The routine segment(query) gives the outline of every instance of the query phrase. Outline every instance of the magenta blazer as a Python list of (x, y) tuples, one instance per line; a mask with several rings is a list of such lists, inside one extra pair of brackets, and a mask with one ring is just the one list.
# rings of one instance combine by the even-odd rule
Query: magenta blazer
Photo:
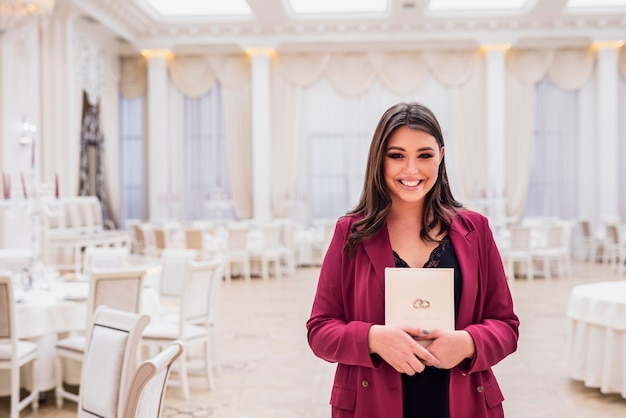
[[(316, 356), (330, 362), (338, 363), (331, 394), (332, 416), (336, 418), (402, 418), (401, 375), (377, 355), (370, 355), (368, 347), (368, 332), (371, 324), (384, 324), (384, 268), (395, 264), (386, 225), (372, 239), (357, 245), (354, 259), (343, 250), (351, 225), (357, 218), (352, 215), (338, 219), (333, 237), (323, 262), (311, 315), (307, 323), (309, 345)], [(513, 311), (513, 304), (500, 255), (487, 220), (483, 215), (463, 209), (455, 216), (449, 235), (460, 265), (463, 283), (456, 328), (468, 331), (473, 338), (476, 347), (474, 359), (463, 362), (451, 370), (449, 397), (451, 418), (504, 417), (502, 403), (504, 399), (491, 368), (517, 349), (519, 319)]]

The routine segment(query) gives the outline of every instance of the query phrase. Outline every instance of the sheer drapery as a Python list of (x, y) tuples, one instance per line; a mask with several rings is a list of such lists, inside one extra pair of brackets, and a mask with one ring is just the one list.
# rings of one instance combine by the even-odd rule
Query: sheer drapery
[(220, 86), (218, 82), (207, 94), (197, 98), (186, 96), (184, 100), (185, 151), (184, 166), (186, 187), (184, 188), (185, 218), (191, 220), (209, 217), (216, 219), (231, 219), (230, 207), (224, 205), (230, 198), (226, 159), (226, 145), (223, 122), (221, 91)]
[(578, 166), (578, 126), (570, 121), (578, 121), (578, 91), (565, 91), (554, 84), (549, 77), (537, 84), (535, 115), (535, 132), (530, 161), (530, 178), (529, 193), (523, 216), (547, 216), (571, 219), (578, 216), (578, 187), (580, 170)]
[[(507, 54), (506, 66), (507, 70), (506, 136), (506, 177), (507, 215), (519, 217), (527, 206), (530, 171), (533, 121), (537, 113), (535, 108), (541, 104), (535, 101), (535, 85), (548, 76), (553, 84), (569, 91), (577, 90), (583, 87), (593, 73), (594, 55), (590, 49), (583, 49), (543, 50), (510, 50)], [(574, 126), (577, 135), (581, 124), (585, 123), (582, 113), (581, 118), (569, 120), (570, 125)], [(540, 183), (535, 183), (538, 188)]]
[[(473, 197), (486, 187), (487, 168), (485, 134), (485, 110), (483, 60), (478, 51), (402, 51), (385, 53), (303, 54), (280, 53), (274, 57), (272, 71), (272, 210), (274, 216), (284, 216), (290, 206), (305, 193), (300, 181), (295, 186), (299, 161), (301, 171), (311, 163), (301, 160), (306, 151), (294, 138), (302, 137), (304, 117), (309, 119), (308, 112), (321, 112), (328, 119), (341, 119), (331, 105), (312, 109), (302, 104), (309, 88), (324, 79), (339, 98), (352, 97), (364, 104), (371, 91), (384, 90), (393, 97), (393, 102), (419, 96), (416, 92), (433, 76), (444, 89), (446, 116), (436, 111), (438, 118), (449, 118), (445, 127), (448, 152), (446, 158), (454, 192), (461, 201)], [(506, 169), (506, 195), (508, 199), (507, 214), (518, 217), (523, 210), (528, 189), (528, 175), (534, 113), (534, 84), (548, 76), (555, 85), (575, 90), (583, 86), (593, 70), (594, 58), (593, 51), (585, 48), (560, 50), (511, 50), (507, 52)], [(226, 133), (228, 137), (231, 186), (238, 217), (252, 216), (252, 205), (250, 140), (249, 61), (243, 54), (226, 57), (208, 57), (205, 69), (224, 85), (223, 96)], [(388, 103), (371, 116), (375, 124)], [(625, 68), (623, 50), (620, 54), (620, 72)], [(350, 204), (354, 201), (354, 192), (348, 192)], [(353, 77), (346, 81), (346, 74), (351, 72)], [(226, 106), (239, 113), (232, 115)], [(373, 131), (371, 126), (368, 131), (368, 141)], [(238, 139), (232, 142), (230, 135), (236, 135)], [(421, 100), (431, 107), (436, 107), (425, 100)]]
[[(619, 84), (620, 85), (619, 104), (619, 116), (619, 138), (621, 138), (619, 145), (620, 149), (618, 150), (620, 157), (620, 161), (626, 161), (626, 71), (621, 71), (622, 78)], [(622, 222), (626, 222), (626, 164), (623, 163), (619, 165), (619, 191), (620, 195), (619, 202), (619, 211)], [(621, 57), (625, 57), (624, 48), (623, 47)], [(620, 64), (626, 62), (623, 58), (621, 58)], [(621, 67), (626, 69), (626, 65)]]
[(454, 155), (454, 141), (450, 133), (450, 116), (449, 93), (434, 77), (429, 77), (417, 92), (409, 96), (400, 97), (390, 92), (375, 79), (365, 94), (355, 97), (346, 97), (337, 92), (326, 78), (322, 78), (303, 93), (300, 153), (299, 160), (302, 164), (299, 172), (297, 196), (302, 197), (296, 204), (295, 218), (304, 222), (316, 218), (336, 218), (344, 214), (355, 206), (362, 190), (367, 156), (371, 139), (376, 125), (383, 112), (392, 105), (400, 101), (419, 101), (430, 107), (439, 119), (447, 141), (446, 146), (449, 155)]
[[(327, 138), (335, 138), (338, 148), (367, 139), (358, 148), (367, 150), (376, 123), (384, 111), (395, 102), (416, 100), (423, 102), (435, 112), (444, 130), (447, 151), (446, 158), (450, 180), (462, 200), (469, 192), (474, 181), (485, 182), (486, 174), (485, 154), (480, 147), (484, 147), (484, 119), (480, 114), (484, 101), (484, 79), (481, 74), (482, 61), (477, 51), (433, 52), (428, 53), (399, 51), (390, 53), (348, 54), (279, 54), (275, 60), (274, 97), (289, 90), (296, 101), (274, 101), (273, 112), (282, 116), (281, 124), (290, 117), (297, 118), (285, 132), (277, 134), (274, 144), (279, 140), (279, 150), (286, 139), (283, 135), (291, 135), (301, 129), (300, 138), (313, 138), (316, 149), (325, 149), (321, 144), (332, 142)], [(294, 196), (289, 203), (298, 208), (296, 217), (303, 219), (321, 214), (312, 213), (303, 215), (303, 199), (310, 203), (317, 199), (307, 182), (316, 180), (306, 179), (318, 159), (310, 151), (311, 144), (305, 139), (299, 150), (291, 148), (286, 151), (299, 155), (300, 167), (297, 191), (282, 189), (287, 187), (283, 181), (279, 192), (274, 192), (274, 213), (282, 215), (280, 200), (287, 196)], [(344, 163), (348, 167), (341, 185), (328, 181), (329, 186), (319, 188), (329, 195), (340, 196), (327, 205), (318, 205), (326, 210), (332, 218), (343, 213), (357, 202), (361, 189), (366, 153), (358, 164), (351, 155)], [(455, 132), (464, 142), (464, 150), (472, 150), (476, 160), (460, 158), (453, 145)], [(302, 96), (308, 103), (302, 105), (300, 114), (296, 113), (299, 90), (315, 85), (316, 94), (307, 88)], [(458, 170), (473, 173), (463, 182), (457, 181)], [(287, 178), (294, 178), (296, 173), (288, 174), (296, 165), (281, 170)], [(437, 94), (423, 94), (430, 89), (438, 85)], [(323, 159), (319, 153), (320, 165), (330, 164), (329, 158)], [(326, 128), (325, 132), (308, 132), (309, 127), (320, 130)], [(364, 119), (354, 126), (350, 123), (358, 117)], [(357, 116), (364, 108), (366, 117)], [(355, 76), (350, 80), (345, 80), (346, 74)], [(345, 187), (343, 192), (331, 189)], [(341, 126), (331, 126), (336, 122)]]
[[(175, 67), (176, 79), (185, 78), (188, 74), (193, 78), (201, 80), (203, 89), (192, 90), (195, 96), (206, 94), (216, 80), (220, 82), (222, 90), (222, 107), (224, 126), (228, 146), (227, 150), (230, 185), (235, 213), (240, 218), (250, 218), (252, 214), (252, 194), (251, 117), (250, 82), (250, 64), (249, 59), (245, 54), (206, 57), (175, 57), (170, 64), (170, 75)], [(208, 83), (213, 76), (213, 84)], [(193, 89), (192, 85), (186, 88)]]
[(171, 81), (185, 96), (192, 98), (197, 98), (206, 95), (208, 91), (212, 89), (216, 81), (214, 73), (209, 64), (209, 59), (205, 56), (177, 56), (173, 59), (169, 60), (169, 73)]

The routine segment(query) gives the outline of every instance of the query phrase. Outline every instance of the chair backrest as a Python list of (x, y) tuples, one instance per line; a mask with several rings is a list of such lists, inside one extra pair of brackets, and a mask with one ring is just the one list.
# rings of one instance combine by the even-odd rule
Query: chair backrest
[(281, 247), (281, 226), (276, 223), (269, 223), (263, 226), (263, 245), (264, 249), (269, 250), (275, 250)]
[(590, 221), (585, 219), (583, 219), (579, 221), (579, 223), (583, 237), (588, 239), (592, 237), (592, 235), (593, 235)]
[(136, 313), (140, 312), (143, 286), (146, 270), (134, 268), (132, 269), (91, 273), (88, 300), (87, 324), (91, 324), (92, 316), (98, 307), (104, 305), (112, 309)]
[(168, 231), (165, 226), (153, 226), (153, 231), (156, 249), (158, 253), (168, 247), (169, 241)]
[(159, 294), (164, 297), (181, 297), (184, 279), (191, 262), (198, 256), (198, 251), (193, 249), (165, 249), (161, 255), (161, 274), (159, 288)]
[(137, 366), (137, 356), (138, 346), (143, 330), (149, 322), (149, 315), (121, 311), (104, 306), (100, 306), (96, 311), (89, 329), (87, 344), (83, 360), (80, 384), (78, 412), (78, 418), (93, 417), (114, 418), (122, 416), (129, 381)]
[(174, 341), (162, 351), (152, 358), (144, 361), (138, 366), (130, 383), (125, 403), (124, 412), (121, 418), (159, 418), (162, 412), (167, 382), (172, 364), (180, 357), (183, 351), (183, 345), (178, 341)]
[(622, 242), (621, 231), (621, 225), (617, 222), (611, 222), (605, 222), (605, 229), (606, 237), (608, 241), (607, 242), (613, 245), (620, 244)]
[(123, 267), (126, 263), (130, 254), (130, 247), (98, 247), (90, 246), (85, 249), (83, 259), (83, 273), (88, 275), (97, 270), (117, 270)]
[(227, 251), (247, 251), (249, 226), (246, 224), (229, 224), (227, 228), (228, 233), (227, 244)]
[(531, 249), (531, 227), (526, 225), (513, 225), (509, 227), (510, 233), (510, 250), (522, 250), (526, 251)]
[(565, 236), (565, 226), (561, 224), (556, 224), (554, 225), (550, 225), (547, 229), (546, 244), (547, 248), (566, 248), (566, 243), (564, 242)]
[(14, 295), (11, 277), (7, 276), (0, 276), (0, 344), (7, 344), (12, 347), (11, 352), (16, 352), (16, 346), (14, 308)]
[(203, 242), (203, 235), (204, 231), (200, 228), (185, 228), (185, 244), (186, 248), (190, 249), (203, 250), (204, 247)]
[(179, 329), (182, 333), (186, 324), (203, 324), (208, 325), (212, 312), (212, 305), (215, 301), (217, 291), (216, 287), (220, 285), (222, 279), (224, 263), (221, 259), (216, 259), (212, 260), (192, 263), (191, 268), (185, 278), (181, 303), (180, 324)]

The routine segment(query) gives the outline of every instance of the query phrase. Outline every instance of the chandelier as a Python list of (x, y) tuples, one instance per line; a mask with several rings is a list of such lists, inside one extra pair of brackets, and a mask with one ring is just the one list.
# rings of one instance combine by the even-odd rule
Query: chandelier
[(0, 0), (0, 36), (12, 30), (29, 25), (33, 23), (41, 21), (41, 19), (49, 17), (52, 13), (55, 1), (53, 0)]

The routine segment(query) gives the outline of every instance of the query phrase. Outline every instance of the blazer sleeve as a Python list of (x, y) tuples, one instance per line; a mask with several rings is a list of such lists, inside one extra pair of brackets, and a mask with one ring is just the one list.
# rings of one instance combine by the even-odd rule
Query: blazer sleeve
[(353, 259), (348, 256), (344, 248), (350, 224), (348, 218), (341, 218), (336, 225), (334, 233), (322, 264), (317, 288), (312, 307), (311, 315), (306, 324), (308, 332), (308, 342), (315, 355), (327, 361), (368, 367), (374, 367), (369, 351), (368, 340), (368, 334), (371, 323), (354, 319), (354, 307), (348, 294), (355, 287)]
[(476, 348), (474, 358), (469, 362), (463, 362), (460, 366), (462, 372), (469, 373), (488, 369), (493, 366), (516, 350), (519, 336), (519, 319), (513, 310), (513, 302), (500, 255), (487, 220), (481, 217), (481, 221), (476, 223), (481, 241), (478, 246), (479, 250), (479, 285), (476, 305), (474, 311), (475, 318), (471, 325), (465, 328), (473, 338)]

